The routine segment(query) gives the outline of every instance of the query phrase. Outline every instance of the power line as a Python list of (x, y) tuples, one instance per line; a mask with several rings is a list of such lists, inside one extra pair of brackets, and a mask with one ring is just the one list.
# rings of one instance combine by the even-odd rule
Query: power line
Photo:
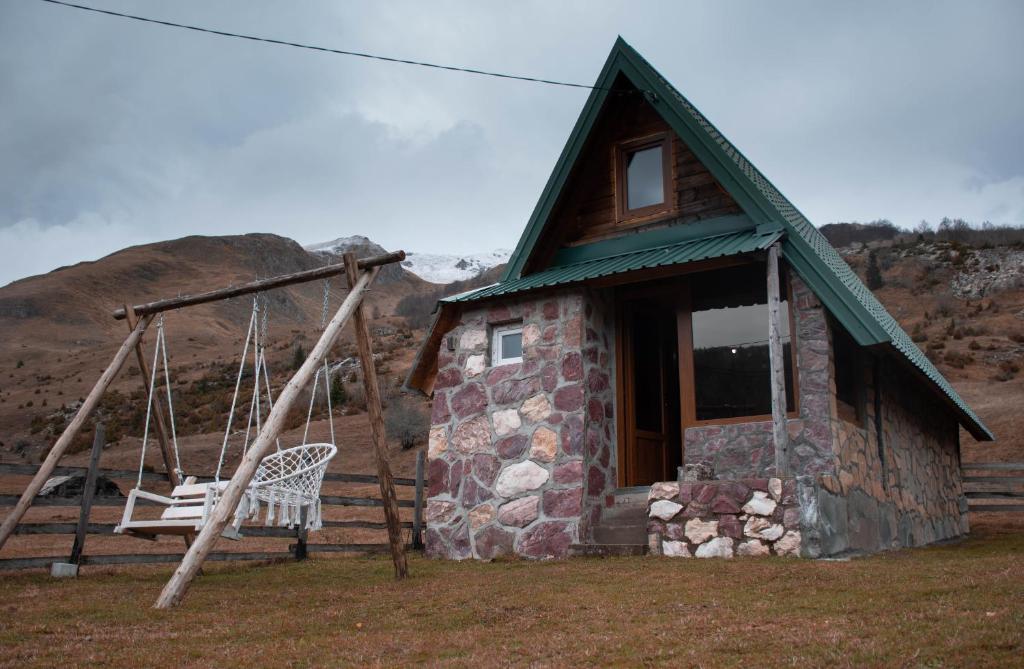
[(621, 93), (632, 92), (582, 84), (501, 73), (475, 69), (383, 56), (368, 53), (318, 46), (206, 28), (198, 26), (155, 19), (57, 0), (40, 0), (46, 3), (158, 25), (188, 30), (220, 36), (316, 51), (375, 60), (485, 76), (559, 86), (593, 90), (602, 90)]

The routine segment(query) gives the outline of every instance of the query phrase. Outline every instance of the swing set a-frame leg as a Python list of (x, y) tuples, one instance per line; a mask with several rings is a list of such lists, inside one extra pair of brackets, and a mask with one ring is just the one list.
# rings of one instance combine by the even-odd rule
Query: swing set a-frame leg
[(179, 603), (229, 521), (255, 474), (261, 460), (267, 454), (284, 427), (289, 411), (320, 368), (340, 333), (362, 300), (368, 287), (379, 271), (377, 266), (362, 274), (352, 287), (339, 309), (325, 328), (319, 340), (295, 375), (290, 379), (278, 397), (254, 442), (246, 453), (203, 527), (176, 570), (163, 589), (154, 607), (160, 609), (171, 608)]
[(143, 334), (153, 319), (153, 315), (147, 315), (141, 318), (124, 341), (112, 360), (90, 392), (73, 418), (52, 448), (13, 509), (0, 526), (0, 549), (4, 545), (32, 503), (45, 482), (52, 474), (59, 461), (98, 405), (103, 395), (123, 366), (131, 352), (138, 344)]

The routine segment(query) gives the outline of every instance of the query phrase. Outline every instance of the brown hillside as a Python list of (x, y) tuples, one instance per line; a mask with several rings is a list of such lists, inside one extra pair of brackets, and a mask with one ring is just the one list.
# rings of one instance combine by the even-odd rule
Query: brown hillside
[[(89, 389), (126, 332), (124, 324), (110, 318), (108, 312), (130, 297), (135, 303), (323, 265), (325, 258), (307, 253), (293, 241), (273, 235), (257, 234), (234, 237), (195, 237), (130, 248), (101, 259), (12, 283), (0, 290), (0, 456), (35, 459), (59, 431), (64, 415), (61, 405), (72, 405)], [(975, 249), (951, 242), (922, 241), (903, 236), (841, 250), (849, 263), (864, 278), (870, 251), (874, 251), (885, 285), (876, 293), (997, 436), (996, 444), (977, 444), (963, 433), (965, 460), (1024, 460), (1024, 421), (1019, 410), (1024, 401), (1024, 251), (1015, 245)], [(223, 424), (251, 302), (244, 298), (192, 308), (166, 316), (183, 444), (202, 462), (209, 462)], [(423, 317), (438, 296), (495, 281), (500, 268), (464, 285), (438, 288), (395, 266), (376, 285), (369, 299), (380, 357), (377, 361), (389, 393), (395, 392), (422, 337)], [(275, 387), (286, 380), (296, 346), (308, 349), (315, 340), (321, 311), (322, 285), (318, 283), (270, 293), (270, 361)], [(123, 443), (111, 452), (131, 451), (138, 442), (144, 410), (143, 385), (132, 360), (114, 387), (120, 393), (104, 406), (105, 420), (113, 418)], [(352, 419), (345, 422), (355, 434), (362, 433), (357, 382), (346, 372)], [(354, 352), (350, 341), (341, 342), (332, 357), (339, 361)], [(341, 300), (341, 281), (332, 282), (332, 309)], [(409, 320), (395, 316), (396, 309), (408, 312)]]
[[(0, 289), (0, 450), (35, 457), (61, 426), (61, 406), (72, 405), (86, 394), (126, 334), (126, 323), (112, 319), (109, 312), (127, 301), (139, 303), (322, 266), (328, 259), (311, 255), (292, 240), (268, 234), (221, 237), (191, 237), (125, 249), (104, 258), (17, 281)], [(249, 296), (168, 313), (165, 320), (174, 381), (186, 392), (191, 387), (214, 379), (223, 396), (224, 379), (234, 373), (252, 306)], [(318, 282), (268, 292), (269, 314), (270, 369), (276, 370), (275, 383), (285, 380), (296, 346), (307, 350), (315, 343), (321, 318), (323, 283)], [(381, 276), (367, 299), (374, 326), (389, 334), (377, 338), (377, 348), (388, 358), (397, 356), (400, 368), (409, 345), (397, 346), (394, 338), (402, 319), (389, 318), (400, 298), (429, 291), (435, 287), (396, 266)], [(132, 358), (114, 386), (121, 402), (132, 397), (132, 408), (106, 406), (107, 411), (119, 411), (126, 422), (133, 416), (138, 427), (142, 383)], [(331, 310), (337, 309), (344, 294), (342, 277), (331, 279)], [(352, 347), (346, 337), (334, 353), (343, 358)], [(412, 340), (412, 334), (405, 331), (402, 342)], [(197, 396), (195, 405), (207, 398)], [(212, 425), (212, 415), (203, 418)]]

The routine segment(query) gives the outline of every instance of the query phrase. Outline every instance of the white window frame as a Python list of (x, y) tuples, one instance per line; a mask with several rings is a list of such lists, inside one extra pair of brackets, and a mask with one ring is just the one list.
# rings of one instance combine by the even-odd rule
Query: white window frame
[(492, 366), (497, 366), (522, 362), (522, 356), (507, 358), (503, 357), (501, 340), (503, 336), (514, 334), (518, 334), (522, 337), (523, 328), (522, 324), (513, 324), (515, 325), (495, 326), (492, 331), (492, 337), (491, 356)]

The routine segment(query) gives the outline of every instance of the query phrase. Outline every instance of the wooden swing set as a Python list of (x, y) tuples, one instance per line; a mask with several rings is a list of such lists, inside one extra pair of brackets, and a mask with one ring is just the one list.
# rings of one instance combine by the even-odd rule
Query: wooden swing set
[[(405, 252), (400, 251), (358, 260), (353, 253), (344, 254), (342, 263), (206, 292), (124, 307), (113, 312), (113, 318), (126, 321), (130, 333), (57, 441), (10, 513), (0, 526), (0, 550), (4, 546), (69, 447), (98, 405), (102, 397), (134, 349), (141, 374), (148, 385), (147, 434), (152, 416), (163, 463), (173, 489), (170, 497), (154, 495), (137, 488), (132, 490), (119, 531), (144, 537), (165, 534), (182, 534), (189, 549), (154, 605), (162, 610), (178, 605), (220, 536), (236, 539), (239, 523), (261, 499), (267, 506), (267, 523), (272, 520), (276, 503), (281, 523), (306, 523), (309, 517), (319, 520), (319, 488), (327, 463), (337, 450), (332, 444), (306, 444), (304, 435), (302, 446), (270, 452), (284, 427), (289, 412), (311, 380), (316, 381), (330, 351), (348, 322), (353, 319), (390, 549), (396, 579), (405, 578), (407, 572), (395, 486), (388, 459), (379, 385), (374, 365), (370, 332), (362, 300), (382, 266), (404, 260)], [(269, 382), (266, 378), (269, 413), (262, 423), (259, 416), (260, 354), (256, 346), (254, 403), (256, 407), (257, 429), (255, 438), (250, 444), (247, 437), (243, 457), (230, 480), (203, 484), (182, 476), (172, 412), (170, 429), (166, 423), (163, 401), (154, 389), (161, 347), (165, 374), (169, 374), (161, 322), (158, 327), (152, 370), (147, 363), (142, 346), (143, 336), (158, 315), (164, 312), (345, 274), (350, 290), (333, 317), (328, 322), (326, 291), (321, 338), (275, 400), (270, 397)], [(133, 500), (157, 498), (166, 508), (160, 519), (144, 521), (132, 519)], [(250, 334), (257, 318), (254, 308)]]

